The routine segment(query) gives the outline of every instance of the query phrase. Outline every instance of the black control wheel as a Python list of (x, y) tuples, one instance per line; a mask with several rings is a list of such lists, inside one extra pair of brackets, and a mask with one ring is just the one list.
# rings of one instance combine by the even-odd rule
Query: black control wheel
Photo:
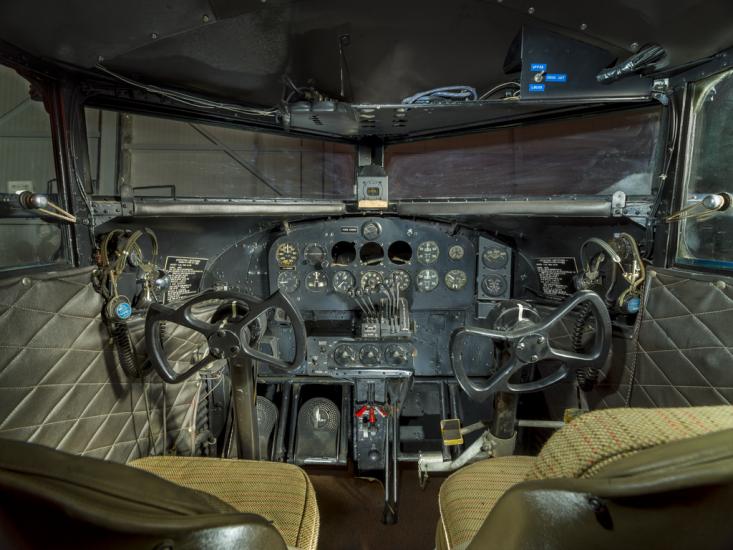
[[(306, 346), (306, 334), (304, 322), (301, 315), (285, 295), (278, 291), (264, 301), (254, 297), (227, 291), (206, 291), (175, 308), (155, 303), (150, 306), (146, 318), (145, 333), (147, 350), (152, 366), (164, 381), (173, 384), (182, 382), (214, 361), (220, 359), (233, 359), (237, 357), (248, 357), (287, 372), (299, 367), (304, 362)], [(252, 347), (252, 333), (257, 320), (262, 314), (280, 308), (290, 320), (294, 333), (295, 353), (291, 362), (282, 360)], [(177, 324), (201, 334), (208, 340), (208, 354), (184, 372), (178, 372), (172, 368), (168, 361), (164, 350), (160, 332), (162, 323)], [(220, 301), (237, 314), (226, 317), (226, 322), (207, 322), (195, 316), (192, 312), (193, 306), (210, 301)]]
[[(603, 369), (607, 362), (611, 341), (611, 322), (607, 307), (602, 298), (592, 291), (584, 290), (576, 293), (547, 316), (528, 319), (514, 327), (507, 330), (494, 330), (477, 327), (463, 327), (454, 332), (451, 339), (451, 360), (454, 373), (461, 387), (472, 400), (483, 401), (497, 392), (521, 393), (539, 391), (565, 378), (570, 372), (590, 367)], [(596, 328), (589, 351), (582, 353), (553, 348), (550, 343), (550, 330), (580, 304), (589, 304), (596, 319)], [(467, 338), (471, 335), (490, 338), (496, 342), (504, 342), (509, 350), (509, 357), (489, 379), (484, 386), (479, 385), (468, 377), (462, 360)], [(524, 383), (514, 383), (509, 380), (520, 370), (527, 365), (536, 363), (546, 359), (554, 359), (561, 362), (560, 368), (541, 379)]]

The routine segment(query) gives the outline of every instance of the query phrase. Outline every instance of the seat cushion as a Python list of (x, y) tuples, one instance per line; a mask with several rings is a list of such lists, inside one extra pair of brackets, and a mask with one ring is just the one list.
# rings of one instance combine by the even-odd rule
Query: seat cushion
[(528, 479), (565, 478), (579, 478), (590, 477), (609, 464), (642, 450), (666, 443), (722, 430), (733, 428), (733, 406), (723, 406), (642, 409), (638, 408), (597, 410), (580, 416), (554, 434), (544, 446), (528, 475)]
[(500, 497), (512, 486), (524, 480), (535, 461), (535, 457), (519, 456), (511, 456), (484, 460), (460, 469), (445, 480), (439, 492), (439, 504), (441, 519), (436, 537), (439, 548), (452, 548), (468, 542), (473, 538)]
[(144, 458), (133, 461), (128, 465), (147, 471), (181, 486), (190, 488), (213, 495), (239, 511), (257, 514), (272, 522), (288, 545), (306, 550), (316, 550), (319, 528), (319, 516), (316, 498), (312, 484), (303, 470), (294, 465), (272, 462), (195, 457), (162, 456)]

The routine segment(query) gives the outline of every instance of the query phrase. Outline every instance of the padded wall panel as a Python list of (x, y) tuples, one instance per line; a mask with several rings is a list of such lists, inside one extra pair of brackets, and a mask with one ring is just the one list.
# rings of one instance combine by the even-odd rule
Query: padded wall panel
[[(163, 451), (163, 447), (174, 452), (190, 452), (192, 438), (196, 436), (196, 420), (201, 382), (197, 377), (178, 385), (166, 385), (152, 372), (144, 379), (148, 391), (143, 393), (143, 382), (128, 378), (119, 366), (107, 330), (100, 317), (102, 300), (90, 283), (91, 268), (36, 276), (8, 279), (0, 281), (0, 436), (38, 443), (73, 453), (121, 462)], [(177, 359), (187, 360), (197, 343), (179, 327), (166, 335), (166, 347), (173, 350)], [(143, 350), (140, 328), (132, 330), (137, 350)]]

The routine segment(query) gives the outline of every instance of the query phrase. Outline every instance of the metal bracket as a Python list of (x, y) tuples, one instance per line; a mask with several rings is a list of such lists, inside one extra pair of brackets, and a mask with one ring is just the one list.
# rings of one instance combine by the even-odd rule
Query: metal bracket
[(120, 196), (121, 216), (130, 216), (134, 214), (134, 191), (132, 186), (125, 183), (120, 186)]
[(613, 217), (620, 217), (624, 215), (624, 206), (625, 208), (627, 198), (625, 193), (622, 191), (616, 191), (612, 196), (612, 201), (611, 208)]

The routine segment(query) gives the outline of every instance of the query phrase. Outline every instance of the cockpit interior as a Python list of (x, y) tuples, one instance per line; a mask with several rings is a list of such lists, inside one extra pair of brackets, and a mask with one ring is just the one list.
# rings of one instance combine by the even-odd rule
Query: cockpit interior
[(0, 546), (9, 548), (280, 549), (732, 549), (733, 543), (733, 330), (733, 4), (719, 0), (670, 2), (477, 0), (347, 3), (324, 0), (59, 1), (28, 0), (0, 5)]

